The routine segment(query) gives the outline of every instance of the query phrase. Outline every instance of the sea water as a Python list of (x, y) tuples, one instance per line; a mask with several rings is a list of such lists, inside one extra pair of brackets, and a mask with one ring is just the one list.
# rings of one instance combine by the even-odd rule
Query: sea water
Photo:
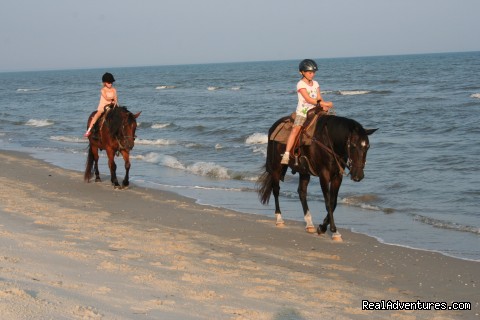
[[(264, 215), (274, 221), (273, 201), (267, 206), (260, 205), (254, 186), (265, 162), (268, 130), (275, 120), (294, 111), (297, 101), (295, 86), (299, 79), (298, 60), (236, 63), (5, 73), (0, 73), (0, 149), (24, 151), (60, 167), (84, 171), (88, 141), (83, 136), (88, 116), (98, 105), (101, 75), (107, 71), (114, 73), (120, 103), (135, 113), (141, 111), (135, 146), (132, 152), (131, 181), (137, 185), (171, 191), (195, 199), (198, 203), (231, 209), (241, 212)], [(373, 236), (386, 243), (439, 252), (464, 259), (480, 260), (480, 52), (350, 58), (316, 59), (320, 69), (315, 78), (320, 82), (323, 98), (334, 102), (336, 114), (355, 119), (367, 128), (380, 128), (370, 138), (371, 147), (367, 157), (364, 180), (357, 183), (345, 177), (341, 188), (335, 218), (337, 226)], [(303, 215), (296, 190), (299, 176), (289, 173), (281, 187), (281, 208), (285, 218), (303, 220)], [(312, 177), (308, 191), (308, 197), (315, 224), (321, 223), (326, 213), (318, 179)], [(110, 179), (104, 152), (100, 159), (100, 169), (104, 181)], [(118, 177), (124, 177), (123, 160), (117, 157)]]

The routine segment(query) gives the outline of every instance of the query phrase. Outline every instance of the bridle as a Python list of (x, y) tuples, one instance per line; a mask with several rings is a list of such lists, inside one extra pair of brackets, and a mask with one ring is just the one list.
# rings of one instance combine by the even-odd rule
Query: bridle
[[(316, 143), (320, 147), (327, 152), (332, 155), (337, 165), (339, 170), (342, 175), (348, 176), (353, 168), (364, 168), (365, 164), (356, 165), (351, 157), (350, 148), (356, 146), (351, 143), (351, 133), (349, 136), (346, 143), (347, 157), (347, 162), (341, 157), (333, 150), (333, 146), (332, 141), (329, 135), (328, 129), (325, 125), (324, 129), (326, 133), (328, 143), (329, 147), (323, 143), (319, 141), (314, 137), (312, 137), (312, 141)], [(347, 168), (349, 170), (349, 174), (345, 174), (345, 169), (343, 168)]]
[(120, 132), (121, 132), (121, 139), (122, 137), (121, 141), (117, 135), (116, 140), (119, 145), (119, 150), (129, 150), (123, 145), (126, 145), (129, 139), (135, 140), (136, 136), (135, 135), (131, 136), (132, 135), (126, 135), (125, 132), (126, 122), (128, 122), (130, 116), (129, 114), (123, 119), (122, 120), (122, 124)]

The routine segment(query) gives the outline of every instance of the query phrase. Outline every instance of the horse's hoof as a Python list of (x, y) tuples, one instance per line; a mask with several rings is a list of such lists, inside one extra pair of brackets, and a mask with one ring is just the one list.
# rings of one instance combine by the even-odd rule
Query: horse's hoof
[(309, 233), (315, 233), (315, 231), (316, 231), (314, 226), (309, 226), (305, 228), (306, 232)]
[(114, 189), (122, 189), (120, 185), (114, 185)]
[(285, 222), (283, 221), (279, 222), (276, 222), (276, 227), (283, 228), (285, 226)]
[(337, 233), (333, 233), (335, 234), (332, 234), (332, 240), (338, 242), (342, 242), (343, 240), (341, 234)]
[(101, 179), (100, 178), (96, 178), (95, 181), (96, 182), (101, 182)]

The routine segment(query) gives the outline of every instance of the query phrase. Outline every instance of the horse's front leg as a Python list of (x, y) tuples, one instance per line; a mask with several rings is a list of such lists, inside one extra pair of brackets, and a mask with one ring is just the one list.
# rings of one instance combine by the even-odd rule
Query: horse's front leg
[(323, 222), (323, 224), (319, 226), (317, 230), (318, 234), (322, 234), (326, 232), (328, 226), (330, 223), (330, 230), (332, 234), (332, 240), (342, 241), (341, 236), (337, 231), (336, 226), (334, 220), (334, 213), (337, 203), (337, 199), (338, 193), (342, 180), (342, 175), (337, 175), (332, 179), (327, 175), (321, 175), (320, 182), (322, 190), (324, 197), (327, 214)]
[(116, 174), (116, 168), (117, 168), (116, 164), (114, 160), (115, 156), (115, 151), (111, 149), (107, 149), (106, 151), (108, 158), (108, 165), (110, 170), (111, 176), (111, 181), (114, 186), (115, 189), (120, 188), (120, 183), (119, 185), (118, 180)]
[(329, 211), (330, 205), (330, 183), (328, 174), (322, 173), (321, 173), (319, 178), (322, 191), (324, 198), (325, 205), (327, 212), (327, 214), (324, 220), (323, 219), (323, 224), (319, 225), (317, 229), (317, 233), (321, 235), (325, 233), (330, 222), (330, 213), (329, 215), (330, 209)]
[(330, 209), (328, 212), (330, 223), (330, 230), (332, 234), (332, 238), (333, 240), (342, 241), (340, 233), (337, 232), (337, 229), (334, 220), (334, 212), (336, 208), (337, 204), (337, 200), (340, 187), (342, 182), (343, 177), (341, 174), (337, 174), (339, 175), (334, 176), (330, 184), (330, 195), (329, 199), (330, 205)]
[(310, 213), (307, 201), (307, 190), (310, 179), (310, 175), (306, 174), (300, 174), (299, 184), (298, 187), (297, 191), (302, 205), (304, 215), (304, 219), (306, 223), (306, 228), (305, 226), (306, 231), (310, 233), (314, 233), (315, 232), (315, 228), (313, 224), (311, 213)]
[(129, 152), (125, 150), (122, 150), (121, 152), (124, 160), (125, 166), (125, 175), (124, 179), (121, 186), (125, 188), (129, 186), (129, 172), (131, 165), (129, 158)]

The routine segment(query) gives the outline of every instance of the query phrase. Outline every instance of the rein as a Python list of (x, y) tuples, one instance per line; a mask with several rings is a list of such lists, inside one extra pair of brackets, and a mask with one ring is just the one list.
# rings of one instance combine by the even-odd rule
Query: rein
[(342, 158), (337, 155), (333, 149), (332, 142), (329, 135), (328, 129), (325, 125), (324, 131), (325, 129), (328, 140), (329, 146), (327, 146), (321, 142), (319, 141), (314, 137), (312, 137), (312, 141), (314, 142), (320, 147), (327, 152), (332, 155), (336, 163), (341, 174), (345, 176), (349, 174), (345, 174), (345, 170), (342, 166), (342, 165), (350, 170), (351, 165), (350, 152), (350, 137), (348, 138), (347, 143), (347, 162), (345, 162)]
[(134, 139), (136, 137), (132, 136), (129, 136), (124, 134), (125, 122), (126, 121), (128, 121), (128, 117), (125, 119), (123, 119), (122, 124), (121, 130), (122, 142), (121, 141), (120, 141), (118, 136), (115, 138), (119, 145), (119, 150), (127, 150), (127, 148), (121, 143), (123, 142), (124, 144), (128, 138), (130, 138)]

